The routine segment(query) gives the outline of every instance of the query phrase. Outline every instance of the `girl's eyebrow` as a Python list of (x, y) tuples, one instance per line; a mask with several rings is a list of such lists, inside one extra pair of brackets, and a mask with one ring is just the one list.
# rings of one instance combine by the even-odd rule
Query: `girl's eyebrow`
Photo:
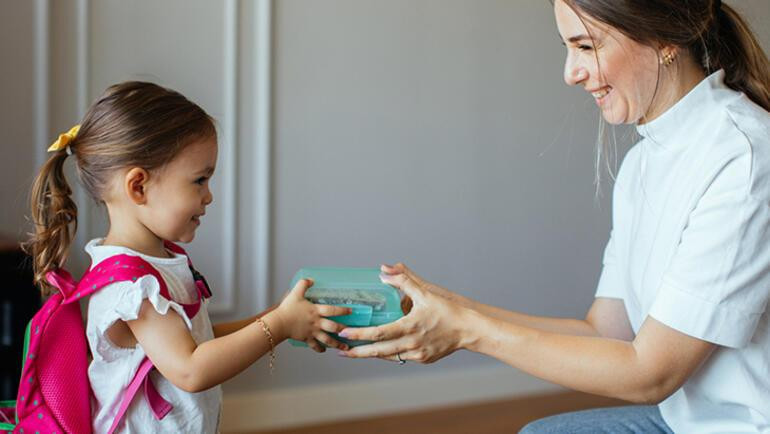
[(213, 173), (214, 172), (214, 168), (210, 166), (209, 166), (204, 169), (200, 171), (197, 172), (196, 175), (209, 175)]

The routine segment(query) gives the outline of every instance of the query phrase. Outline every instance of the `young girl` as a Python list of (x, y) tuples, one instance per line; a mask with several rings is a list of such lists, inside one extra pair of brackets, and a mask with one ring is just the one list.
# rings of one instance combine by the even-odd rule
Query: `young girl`
[(27, 246), (34, 259), (35, 279), (47, 296), (55, 290), (44, 278), (47, 272), (64, 266), (76, 224), (77, 211), (62, 167), (69, 156), (75, 157), (77, 174), (91, 197), (106, 206), (110, 225), (105, 237), (90, 241), (85, 248), (94, 265), (118, 254), (139, 256), (159, 272), (171, 297), (161, 296), (161, 281), (149, 274), (135, 281), (111, 283), (90, 297), (86, 330), (93, 359), (87, 372), (94, 395), (93, 432), (107, 432), (116, 417), (123, 394), (146, 356), (158, 368), (149, 375), (158, 392), (174, 409), (158, 421), (142, 398), (134, 399), (117, 431), (125, 433), (148, 432), (179, 432), (212, 433), (218, 430), (221, 402), (221, 383), (241, 372), (269, 351), (272, 370), (273, 347), (288, 338), (304, 341), (317, 351), (323, 351), (323, 344), (335, 348), (345, 347), (324, 332), (339, 332), (343, 327), (323, 317), (348, 314), (350, 309), (312, 304), (303, 295), (312, 282), (302, 280), (280, 304), (257, 316), (234, 323), (211, 325), (204, 301), (196, 315), (188, 315), (182, 305), (196, 302), (198, 294), (187, 256), (170, 251), (165, 241), (190, 243), (213, 196), (208, 186), (216, 165), (217, 145), (214, 122), (201, 108), (178, 93), (150, 83), (128, 82), (112, 86), (90, 107), (81, 125), (60, 136), (49, 151), (53, 152), (33, 184), (31, 203), (35, 232)]

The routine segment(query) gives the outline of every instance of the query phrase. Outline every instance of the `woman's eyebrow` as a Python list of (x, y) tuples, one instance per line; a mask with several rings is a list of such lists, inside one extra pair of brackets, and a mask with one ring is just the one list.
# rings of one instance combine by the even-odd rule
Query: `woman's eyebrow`
[(567, 39), (567, 41), (573, 43), (578, 42), (584, 40), (592, 40), (592, 39), (589, 35), (583, 34), (578, 34), (580, 35), (573, 36)]
[(213, 173), (214, 172), (214, 168), (210, 166), (209, 166), (204, 169), (197, 172), (196, 175), (208, 175)]

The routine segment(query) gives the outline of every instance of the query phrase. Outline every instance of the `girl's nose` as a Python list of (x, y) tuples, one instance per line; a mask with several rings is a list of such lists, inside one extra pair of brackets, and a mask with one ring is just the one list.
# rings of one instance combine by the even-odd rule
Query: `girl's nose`
[(205, 205), (209, 205), (213, 200), (213, 195), (210, 190), (207, 189), (206, 195), (204, 197), (204, 203)]

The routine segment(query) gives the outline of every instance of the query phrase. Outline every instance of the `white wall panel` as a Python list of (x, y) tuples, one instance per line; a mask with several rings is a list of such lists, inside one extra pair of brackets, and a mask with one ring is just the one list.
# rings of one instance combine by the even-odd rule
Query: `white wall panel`
[(197, 267), (204, 271), (216, 295), (211, 306), (212, 313), (227, 313), (233, 310), (236, 300), (236, 237), (237, 223), (236, 182), (238, 175), (236, 161), (237, 140), (238, 52), (238, 3), (234, 0), (220, 2), (204, 1), (168, 1), (160, 2), (145, 0), (128, 2), (108, 1), (92, 2), (90, 12), (91, 44), (89, 80), (91, 97), (95, 98), (110, 84), (126, 80), (139, 80), (150, 81), (175, 89), (200, 105), (218, 121), (220, 147), (217, 172), (212, 181), (213, 203), (209, 207), (194, 241), (187, 248)]

